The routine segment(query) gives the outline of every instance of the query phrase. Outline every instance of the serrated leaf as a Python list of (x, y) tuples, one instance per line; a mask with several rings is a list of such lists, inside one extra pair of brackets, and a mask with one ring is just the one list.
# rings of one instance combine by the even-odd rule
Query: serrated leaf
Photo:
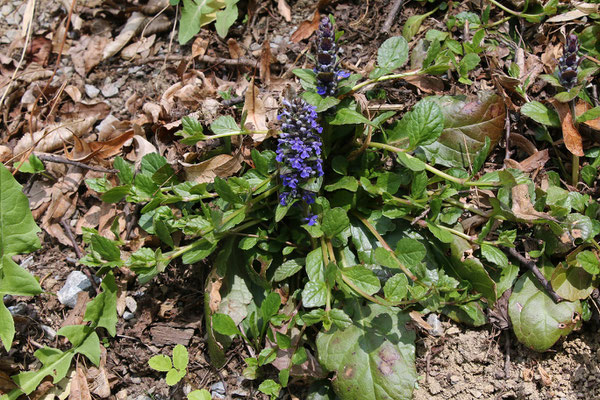
[(576, 258), (578, 265), (582, 267), (586, 271), (590, 274), (595, 275), (600, 273), (600, 263), (595, 253), (591, 251), (586, 250), (581, 252), (577, 254)]
[(406, 323), (410, 321), (410, 317), (397, 309), (371, 304), (363, 307), (355, 306), (353, 319), (354, 323), (343, 331), (335, 327), (329, 331), (318, 333), (317, 344), (319, 360), (322, 366), (329, 371), (335, 372), (337, 378), (331, 381), (337, 395), (344, 399), (358, 399), (381, 400), (387, 399), (402, 400), (411, 400), (417, 376), (414, 361), (415, 357), (414, 332), (406, 329)]
[(565, 336), (571, 332), (575, 326), (573, 321), (574, 313), (582, 313), (580, 301), (572, 302), (566, 301), (556, 304), (541, 286), (531, 272), (527, 272), (516, 282), (509, 300), (508, 310), (515, 335), (520, 342), (537, 351), (544, 351), (550, 348), (561, 336)]
[(186, 370), (178, 370), (173, 368), (168, 371), (166, 377), (166, 382), (169, 386), (173, 386), (179, 382), (186, 374)]
[(340, 272), (345, 276), (357, 287), (361, 290), (369, 295), (376, 293), (380, 290), (381, 286), (379, 280), (373, 271), (361, 265), (357, 265), (351, 267), (340, 269)]
[(319, 307), (325, 305), (327, 296), (327, 290), (325, 282), (313, 282), (311, 281), (306, 284), (302, 292), (302, 297), (303, 305), (308, 308)]
[(349, 219), (346, 210), (338, 207), (324, 211), (323, 218), (321, 224), (321, 228), (323, 232), (327, 237), (332, 238), (337, 234), (341, 232), (349, 226)]
[(116, 244), (111, 240), (99, 235), (95, 234), (91, 238), (91, 245), (93, 250), (99, 254), (104, 260), (109, 261), (121, 261), (120, 251)]
[(384, 286), (384, 294), (387, 301), (394, 302), (398, 302), (404, 300), (408, 292), (408, 279), (404, 273), (400, 273), (395, 275), (388, 279)]
[(497, 144), (504, 133), (505, 106), (501, 97), (491, 92), (482, 92), (477, 98), (462, 96), (431, 96), (427, 100), (434, 100), (440, 107), (444, 116), (444, 129), (438, 140), (431, 144), (421, 147), (430, 161), (435, 159), (435, 163), (450, 167), (469, 167), (470, 162), (484, 146), (486, 135), (490, 140), (492, 150)]
[(424, 258), (427, 253), (425, 246), (420, 242), (414, 239), (408, 238), (403, 238), (399, 240), (396, 246), (395, 254), (400, 262), (409, 267), (413, 267), (419, 265)]
[(233, 133), (240, 132), (240, 129), (235, 120), (232, 116), (222, 116), (213, 121), (210, 127), (213, 133), (217, 135), (231, 134)]

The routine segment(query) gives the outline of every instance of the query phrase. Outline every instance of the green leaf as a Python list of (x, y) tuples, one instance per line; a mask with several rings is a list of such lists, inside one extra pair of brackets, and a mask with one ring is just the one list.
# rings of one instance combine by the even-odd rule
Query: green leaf
[(262, 315), (265, 320), (265, 323), (273, 316), (277, 313), (281, 304), (281, 298), (278, 293), (272, 292), (265, 299), (261, 304), (261, 309)]
[(342, 189), (354, 192), (358, 189), (358, 182), (355, 177), (347, 176), (342, 176), (333, 183), (325, 186), (324, 189), (327, 191), (333, 191)]
[(483, 92), (476, 98), (461, 96), (431, 96), (426, 99), (435, 101), (440, 107), (444, 116), (444, 129), (438, 141), (422, 147), (429, 161), (435, 160), (435, 163), (450, 167), (469, 167), (470, 162), (485, 145), (485, 136), (489, 137), (492, 150), (497, 144), (504, 133), (505, 106), (501, 97), (491, 92)]
[(381, 400), (385, 399), (404, 400), (411, 399), (417, 376), (414, 360), (415, 360), (414, 332), (406, 328), (406, 323), (410, 321), (410, 317), (397, 309), (372, 304), (362, 307), (354, 305), (353, 324), (343, 331), (335, 327), (329, 331), (319, 333), (316, 341), (319, 360), (322, 366), (327, 370), (335, 373), (336, 378), (331, 382), (337, 395), (344, 399), (358, 399)]
[(302, 98), (307, 102), (312, 105), (316, 107), (316, 112), (319, 113), (323, 112), (339, 104), (341, 100), (335, 97), (323, 97), (317, 93), (312, 91), (307, 91), (302, 94)]
[(351, 267), (340, 269), (340, 272), (345, 276), (352, 282), (361, 290), (369, 295), (376, 293), (380, 290), (381, 286), (379, 280), (373, 271), (361, 265), (357, 265)]
[(521, 107), (521, 113), (531, 118), (537, 122), (544, 125), (555, 127), (560, 127), (561, 125), (559, 117), (555, 111), (547, 107), (541, 103), (536, 101), (532, 101), (525, 104)]
[(121, 184), (124, 185), (129, 185), (133, 183), (134, 171), (133, 165), (125, 160), (121, 157), (116, 157), (113, 163), (114, 168), (120, 171), (117, 174), (117, 175)]
[(222, 116), (213, 121), (210, 127), (214, 134), (220, 135), (229, 134), (240, 132), (240, 129), (235, 120), (232, 116)]
[(188, 400), (211, 400), (211, 394), (206, 389), (203, 389), (199, 390), (195, 390), (191, 392), (187, 395)]
[[(30, 154), (29, 159), (22, 164), (19, 170), (20, 172), (33, 174), (36, 173), (43, 172), (45, 169), (44, 165), (40, 159), (34, 154)], [(14, 165), (16, 167), (21, 163), (17, 161)]]
[(579, 266), (569, 266), (564, 263), (560, 263), (555, 269), (550, 280), (552, 287), (558, 295), (564, 299), (571, 301), (582, 300), (587, 299), (594, 289), (593, 282), (593, 276)]
[(407, 168), (414, 172), (418, 172), (422, 171), (426, 169), (426, 164), (418, 158), (411, 156), (406, 153), (402, 152), (396, 153), (399, 162)]
[(600, 274), (600, 263), (595, 253), (591, 251), (586, 250), (581, 252), (577, 254), (576, 258), (578, 265), (582, 267), (584, 270), (593, 275)]
[(225, 6), (225, 3), (219, 0), (183, 0), (183, 7), (181, 11), (181, 17), (179, 27), (179, 37), (178, 37), (180, 44), (185, 44), (194, 36), (199, 32), (201, 27), (215, 20), (216, 18), (216, 11)]
[(166, 382), (169, 386), (173, 386), (179, 382), (186, 374), (187, 370), (178, 370), (173, 368), (168, 371), (166, 377)]
[(304, 267), (305, 259), (298, 258), (296, 259), (288, 260), (280, 265), (275, 272), (273, 277), (274, 281), (279, 282), (292, 276), (298, 272)]
[(46, 376), (52, 376), (52, 382), (56, 384), (65, 377), (68, 372), (71, 365), (71, 361), (75, 353), (73, 350), (63, 352), (57, 349), (46, 347), (37, 350), (34, 354), (42, 363), (43, 367), (36, 371), (29, 371), (20, 373), (16, 376), (12, 377), (14, 381), (25, 394), (29, 394), (35, 390)]
[(237, 335), (241, 334), (235, 323), (229, 315), (219, 313), (215, 313), (212, 317), (212, 326), (214, 330), (223, 335), (229, 336), (233, 335)]
[(114, 337), (116, 335), (117, 313), (117, 287), (113, 273), (109, 272), (104, 278), (101, 285), (102, 292), (89, 302), (85, 311), (84, 320), (96, 323), (98, 327), (102, 327), (106, 328), (109, 334)]
[(3, 301), (0, 301), (0, 321), (3, 321), (0, 325), (0, 338), (7, 352), (10, 349), (15, 333), (14, 321), (10, 312), (5, 306)]
[(481, 244), (481, 251), (484, 258), (490, 262), (495, 264), (501, 267), (505, 267), (508, 266), (508, 259), (506, 255), (501, 250), (494, 246), (486, 244)]
[(330, 123), (332, 125), (363, 124), (372, 124), (372, 122), (360, 113), (350, 108), (339, 108), (334, 118)]
[(578, 123), (582, 123), (590, 120), (594, 120), (600, 118), (600, 107), (595, 107), (591, 109), (586, 111), (582, 114), (578, 116), (577, 117), (576, 119)]
[(316, 282), (312, 281), (307, 283), (302, 291), (302, 296), (303, 306), (308, 308), (319, 307), (325, 305), (327, 296), (327, 288), (325, 282)]
[(323, 220), (322, 218), (321, 228), (323, 232), (328, 238), (332, 238), (337, 234), (341, 232), (349, 226), (349, 219), (345, 210), (339, 207), (338, 207), (324, 211)]
[(391, 37), (382, 44), (378, 50), (377, 60), (378, 66), (387, 71), (392, 71), (403, 66), (408, 60), (408, 44), (405, 38), (401, 37)]
[(180, 344), (178, 344), (174, 347), (172, 356), (174, 369), (182, 370), (186, 370), (189, 362), (189, 356), (186, 347)]
[(291, 338), (288, 336), (280, 332), (276, 332), (276, 338), (277, 344), (280, 349), (287, 349), (291, 347)]
[(339, 309), (331, 309), (328, 314), (330, 319), (337, 328), (343, 330), (347, 328), (352, 324), (352, 320), (343, 310)]
[(543, 289), (531, 272), (527, 272), (516, 282), (509, 300), (508, 311), (516, 337), (520, 342), (537, 351), (544, 351), (550, 348), (561, 336), (565, 336), (571, 332), (575, 326), (573, 322), (574, 313), (582, 313), (580, 301), (572, 302), (566, 301), (556, 304)]
[(120, 261), (121, 259), (120, 250), (113, 241), (102, 236), (95, 234), (91, 238), (91, 245), (93, 250), (99, 254), (104, 260), (109, 261)]
[(405, 266), (412, 267), (419, 265), (424, 259), (427, 252), (425, 246), (420, 242), (414, 239), (408, 238), (403, 238), (397, 242), (395, 253), (399, 261), (405, 265)]
[(266, 379), (259, 385), (258, 390), (262, 393), (272, 396), (274, 398), (278, 396), (281, 389), (281, 385), (275, 382), (274, 380), (270, 379)]
[(405, 23), (403, 30), (403, 37), (409, 42), (417, 33), (422, 23), (429, 14), (427, 14), (410, 16)]
[(439, 105), (432, 101), (425, 99), (418, 102), (412, 110), (404, 116), (402, 123), (409, 138), (410, 144), (410, 148), (413, 149), (420, 145), (426, 145), (435, 142), (442, 133), (444, 126), (444, 117)]
[(0, 296), (7, 294), (26, 296), (31, 296), (41, 293), (42, 291), (37, 280), (25, 269), (16, 264), (8, 255), (4, 255), (0, 261)]
[(225, 9), (216, 13), (216, 18), (215, 27), (218, 34), (221, 38), (225, 38), (227, 35), (229, 29), (235, 22), (238, 16), (238, 9), (236, 5), (237, 1), (233, 1), (229, 0), (227, 5)]
[(104, 202), (109, 203), (116, 203), (120, 201), (128, 195), (131, 189), (132, 188), (128, 185), (124, 186), (120, 186), (114, 187), (102, 194), (101, 198)]
[(162, 167), (168, 163), (165, 157), (161, 156), (157, 153), (150, 153), (143, 156), (140, 166), (141, 170), (141, 173), (147, 175), (152, 176), (156, 172)]
[(408, 292), (408, 279), (404, 273), (400, 273), (391, 277), (385, 284), (384, 289), (384, 294), (387, 301), (393, 302), (397, 302), (401, 301), (405, 299)]

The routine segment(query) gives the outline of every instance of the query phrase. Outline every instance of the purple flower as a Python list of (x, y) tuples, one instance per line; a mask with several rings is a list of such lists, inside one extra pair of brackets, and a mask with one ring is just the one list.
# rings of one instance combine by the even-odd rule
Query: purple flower
[(308, 204), (312, 204), (314, 200), (314, 194), (301, 189), (300, 186), (311, 178), (323, 176), (321, 153), (322, 142), (319, 134), (322, 130), (316, 120), (318, 116), (314, 107), (309, 105), (300, 98), (296, 98), (290, 101), (283, 99), (284, 109), (278, 117), (282, 122), (282, 132), (279, 137), (276, 155), (276, 160), (281, 163), (280, 175), (284, 189), (279, 198), (280, 204), (284, 206), (296, 198), (301, 198)]
[(338, 48), (335, 39), (334, 27), (328, 17), (323, 17), (320, 22), (316, 40), (317, 53), (316, 56), (316, 64), (314, 71), (317, 75), (317, 93), (322, 96), (334, 96), (336, 92), (338, 81), (350, 76), (349, 72), (339, 70), (339, 63), (337, 58)]
[(303, 219), (310, 226), (312, 226), (316, 224), (318, 216), (316, 215), (312, 215)]
[(577, 82), (577, 70), (579, 65), (582, 60), (577, 54), (579, 48), (578, 39), (575, 34), (569, 34), (566, 39), (566, 43), (563, 52), (563, 56), (559, 59), (558, 66), (558, 79), (562, 86), (567, 90), (573, 89)]

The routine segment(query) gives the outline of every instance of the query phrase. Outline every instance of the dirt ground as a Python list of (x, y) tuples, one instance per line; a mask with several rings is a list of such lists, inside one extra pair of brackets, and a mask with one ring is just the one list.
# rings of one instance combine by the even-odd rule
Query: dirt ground
[[(109, 386), (110, 399), (158, 400), (179, 399), (193, 388), (220, 388), (227, 399), (267, 399), (256, 390), (256, 384), (241, 377), (247, 349), (239, 342), (229, 350), (227, 365), (218, 371), (210, 366), (203, 328), (203, 284), (207, 268), (201, 264), (190, 269), (173, 266), (147, 286), (140, 286), (132, 276), (125, 273), (120, 278), (126, 290), (119, 299), (131, 297), (137, 305), (134, 318), (127, 321), (119, 319), (116, 338), (106, 341), (105, 365), (97, 371), (93, 387), (99, 394)], [(417, 344), (419, 387), (415, 392), (415, 400), (519, 399), (550, 400), (600, 399), (600, 338), (597, 326), (590, 324), (553, 347), (552, 351), (540, 355), (528, 350), (507, 334), (486, 329), (467, 329), (443, 320), (445, 332), (441, 337), (420, 337)], [(143, 101), (158, 101), (165, 91), (178, 80), (181, 57), (190, 54), (191, 44), (181, 47), (174, 41), (170, 48), (169, 37), (172, 26), (158, 33), (156, 50), (151, 61), (138, 60), (127, 61), (115, 56), (101, 63), (84, 77), (75, 70), (73, 58), (66, 53), (54, 79), (57, 86), (66, 83), (78, 87), (86, 102), (102, 101), (107, 104), (112, 115), (121, 121), (137, 118)], [(62, 287), (68, 274), (78, 266), (69, 261), (77, 258), (72, 247), (45, 233), (43, 249), (21, 260), (33, 274), (41, 278), (45, 293), (34, 298), (13, 298), (6, 301), (7, 306), (26, 304), (24, 312), (15, 318), (18, 332), (10, 354), (0, 353), (0, 370), (11, 373), (28, 368), (33, 361), (33, 351), (44, 345), (59, 346), (63, 344), (54, 333), (67, 322), (76, 323), (82, 312), (77, 307), (71, 310), (60, 304), (54, 294)], [(388, 5), (384, 0), (365, 1), (336, 1), (326, 9), (335, 15), (339, 28), (345, 31), (344, 63), (359, 69), (372, 61), (378, 47), (386, 38), (375, 28), (382, 24)], [(311, 17), (315, 4), (313, 0), (288, 1), (292, 10), (292, 21), (288, 23), (276, 13), (276, 5), (264, 6), (253, 22), (253, 32), (269, 32), (273, 54), (279, 62), (273, 67), (279, 78), (308, 60), (293, 61), (308, 47), (307, 40), (294, 45), (286, 40), (301, 22)], [(148, 359), (154, 354), (169, 354), (174, 344), (184, 344), (190, 351), (189, 380), (170, 389), (162, 376), (148, 367)], [(19, 49), (12, 46), (21, 24), (26, 1), (3, 0), (0, 11), (0, 53), (18, 59)], [(66, 13), (64, 3), (44, 0), (39, 2), (34, 19), (34, 35), (44, 36), (53, 32)], [(107, 29), (118, 30), (126, 21), (121, 14), (112, 19), (108, 13), (95, 25), (93, 16), (88, 15), (84, 25), (91, 32)], [(414, 90), (399, 82), (388, 91), (396, 103), (404, 103), (408, 109), (417, 99)], [(214, 72), (221, 80), (235, 80), (250, 70), (207, 64), (195, 68)], [(70, 219), (73, 228), (92, 204), (100, 204), (98, 199), (86, 192), (83, 184), (76, 209)], [(230, 57), (226, 42), (212, 32), (207, 53), (219, 57)], [(399, 34), (403, 23), (420, 6), (410, 3), (400, 14), (391, 34)], [(292, 384), (282, 398), (287, 399), (303, 398), (302, 388)], [(245, 44), (244, 35), (251, 35), (241, 26), (234, 26), (230, 35)], [(2, 144), (13, 145), (20, 137), (2, 134)], [(249, 40), (247, 51), (251, 55), (258, 50), (255, 40)], [(162, 63), (166, 54), (174, 55), (176, 59)], [(178, 112), (184, 115), (188, 110), (183, 106)], [(79, 305), (85, 304), (85, 298), (80, 298)]]

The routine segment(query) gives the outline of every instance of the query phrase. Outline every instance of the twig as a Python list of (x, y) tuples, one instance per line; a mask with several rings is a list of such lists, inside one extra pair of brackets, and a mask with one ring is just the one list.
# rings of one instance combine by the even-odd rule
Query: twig
[(511, 125), (510, 118), (509, 114), (510, 112), (507, 107), (506, 113), (505, 124), (505, 159), (510, 159), (511, 155), (510, 146), (510, 141)]
[[(232, 66), (246, 66), (253, 67), (257, 65), (258, 61), (246, 58), (231, 59), (219, 57), (215, 57), (204, 55), (196, 58), (197, 61)], [(180, 61), (186, 58), (185, 56), (177, 55), (170, 55), (166, 57), (162, 56), (149, 57), (133, 61), (134, 65), (140, 65), (167, 60), (168, 61)]]
[(506, 248), (511, 256), (515, 258), (524, 266), (528, 268), (551, 297), (555, 303), (561, 303), (564, 299), (557, 294), (537, 266), (534, 261), (528, 260), (522, 255), (513, 248)]
[(40, 160), (48, 162), (60, 163), (64, 164), (73, 165), (81, 168), (99, 172), (108, 173), (116, 173), (119, 171), (114, 169), (109, 169), (88, 165), (77, 161), (71, 160), (58, 156), (47, 154), (35, 154)]
[[(60, 223), (64, 230), (67, 235), (71, 241), (75, 252), (78, 259), (81, 259), (83, 255), (76, 241), (71, 228), (68, 222), (63, 218)], [(92, 287), (94, 291), (94, 294), (98, 294), (98, 287), (94, 278), (90, 270), (89, 266), (83, 264), (83, 271), (84, 273), (91, 283)]]
[(382, 27), (382, 32), (385, 33), (389, 33), (389, 32), (398, 12), (404, 1), (402, 0), (395, 0), (395, 1), (390, 9), (390, 11)]

